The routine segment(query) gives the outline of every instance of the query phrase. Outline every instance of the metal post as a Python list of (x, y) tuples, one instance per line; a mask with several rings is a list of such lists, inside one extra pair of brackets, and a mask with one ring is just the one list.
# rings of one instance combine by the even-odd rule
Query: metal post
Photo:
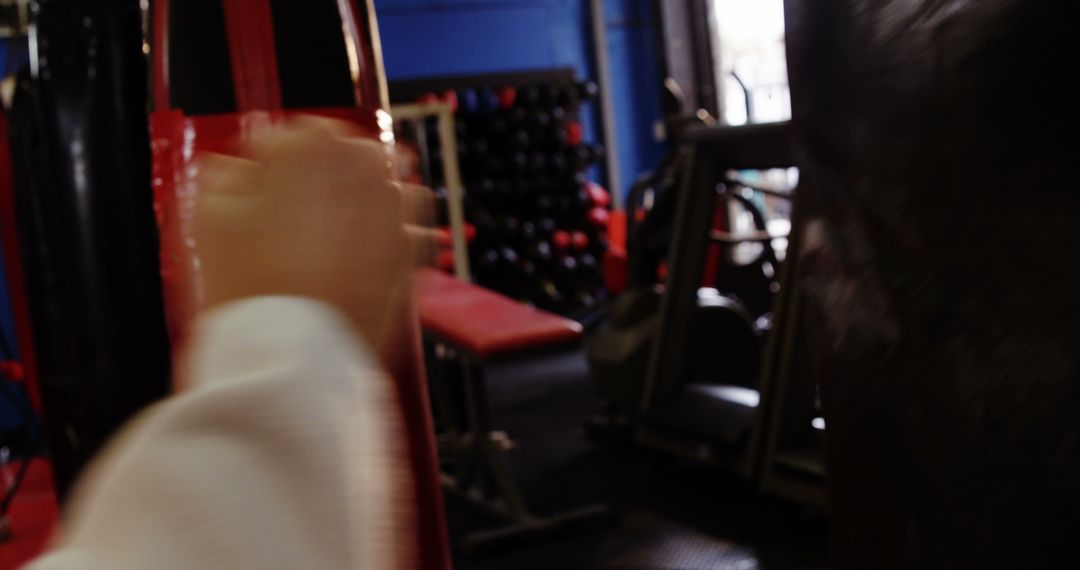
[(610, 65), (607, 48), (606, 20), (602, 0), (590, 0), (590, 8), (596, 77), (599, 88), (599, 97), (604, 146), (608, 150), (605, 154), (605, 165), (607, 181), (612, 199), (613, 208), (617, 210), (623, 208), (623, 191), (617, 145), (618, 141), (614, 118), (611, 90)]

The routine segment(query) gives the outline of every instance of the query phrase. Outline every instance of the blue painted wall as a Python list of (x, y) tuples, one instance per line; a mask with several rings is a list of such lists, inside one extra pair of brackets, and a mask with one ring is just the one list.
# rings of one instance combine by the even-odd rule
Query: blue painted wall
[[(385, 66), (390, 80), (439, 75), (488, 73), (572, 66), (581, 78), (594, 78), (588, 1), (580, 0), (375, 0), (382, 40)], [(659, 100), (660, 78), (656, 58), (656, 34), (650, 0), (604, 0), (608, 32), (608, 50), (611, 66), (618, 155), (624, 191), (640, 171), (651, 168), (658, 162), (663, 147), (653, 139), (653, 125), (660, 115)], [(587, 136), (598, 141), (595, 121), (590, 114), (585, 117)]]
[(661, 118), (660, 98), (662, 79), (658, 57), (658, 35), (652, 1), (646, 0), (604, 0), (612, 87), (614, 102), (613, 109), (619, 144), (621, 178), (624, 193), (641, 172), (655, 168), (660, 161), (664, 146), (655, 137), (655, 125)]

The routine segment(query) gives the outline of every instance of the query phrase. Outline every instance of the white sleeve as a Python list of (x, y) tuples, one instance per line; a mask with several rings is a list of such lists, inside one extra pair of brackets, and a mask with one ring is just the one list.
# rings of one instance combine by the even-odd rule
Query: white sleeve
[(148, 410), (119, 435), (81, 481), (58, 548), (32, 564), (33, 570), (69, 569), (341, 568), (390, 568), (404, 562), (394, 540), (404, 533), (401, 489), (411, 489), (408, 469), (391, 446), (402, 427), (392, 384), (345, 321), (333, 308), (315, 301), (286, 297), (261, 297), (229, 304), (200, 320), (188, 360), (192, 388)]

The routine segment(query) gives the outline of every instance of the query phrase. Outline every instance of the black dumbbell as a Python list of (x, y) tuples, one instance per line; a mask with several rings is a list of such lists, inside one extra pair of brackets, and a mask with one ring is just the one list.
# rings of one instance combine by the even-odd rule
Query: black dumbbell
[[(552, 217), (542, 217), (537, 224), (537, 230), (540, 235), (546, 238), (551, 236), (558, 226)], [(545, 196), (546, 199), (550, 201), (550, 197)]]
[(520, 233), (519, 231), (520, 240), (524, 243), (530, 243), (537, 239), (537, 229), (535, 224), (530, 221), (523, 221), (520, 226)]
[(552, 251), (549, 243), (541, 239), (530, 244), (525, 250), (525, 254), (528, 259), (538, 266), (544, 266), (551, 262), (552, 256)]
[(594, 100), (599, 95), (599, 87), (596, 82), (585, 80), (577, 83), (576, 88), (577, 94), (577, 98), (582, 101)]
[(494, 275), (497, 271), (500, 257), (498, 251), (494, 249), (482, 249), (474, 262), (475, 270), (478, 275), (485, 276)]
[(530, 85), (523, 88), (524, 89), (519, 89), (516, 102), (519, 106), (530, 107), (535, 107), (540, 105), (541, 99), (541, 91), (539, 87), (534, 85)]

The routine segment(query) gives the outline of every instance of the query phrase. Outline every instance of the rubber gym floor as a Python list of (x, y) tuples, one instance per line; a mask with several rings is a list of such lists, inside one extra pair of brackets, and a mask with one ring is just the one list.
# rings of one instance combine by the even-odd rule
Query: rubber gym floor
[[(760, 495), (749, 484), (736, 477), (711, 468), (697, 466), (615, 440), (587, 438), (582, 423), (594, 405), (584, 354), (579, 351), (521, 363), (493, 367), (488, 370), (489, 398), (494, 427), (506, 431), (515, 444), (508, 457), (532, 509), (540, 514), (601, 502), (609, 506), (614, 516), (611, 524), (571, 529), (551, 535), (518, 540), (488, 552), (467, 556), (455, 553), (455, 568), (467, 570), (553, 568), (663, 569), (667, 570), (827, 568), (826, 530), (823, 518), (796, 505)], [(453, 498), (447, 498), (451, 535), (492, 526)]]
[[(825, 527), (823, 519), (797, 506), (759, 495), (744, 481), (711, 468), (696, 466), (610, 439), (588, 439), (581, 425), (594, 405), (584, 356), (580, 351), (528, 362), (491, 368), (488, 372), (490, 404), (495, 425), (509, 434), (517, 446), (508, 455), (533, 511), (540, 514), (601, 502), (613, 511), (611, 524), (569, 529), (565, 532), (517, 541), (492, 551), (467, 557), (455, 555), (455, 568), (462, 570), (580, 568), (692, 570), (706, 569), (731, 570), (809, 568), (826, 568)], [(15, 568), (39, 552), (53, 527), (57, 512), (46, 467), (38, 461), (13, 507), (13, 520), (17, 521), (15, 541), (0, 546), (0, 568)], [(452, 535), (490, 527), (492, 522), (477, 517), (462, 504), (448, 497), (449, 518)]]

